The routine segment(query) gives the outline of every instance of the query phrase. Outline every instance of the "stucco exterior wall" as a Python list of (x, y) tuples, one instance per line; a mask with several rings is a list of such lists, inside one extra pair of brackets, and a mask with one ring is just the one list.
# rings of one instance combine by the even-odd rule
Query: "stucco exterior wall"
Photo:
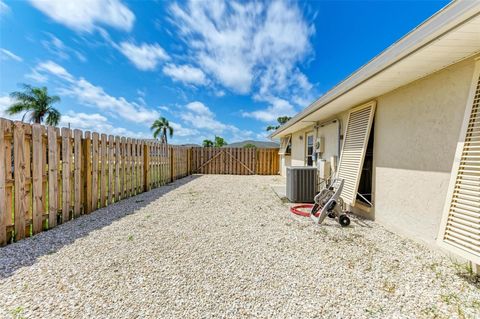
[[(324, 152), (319, 155), (318, 159), (324, 159), (330, 162), (332, 156), (338, 156), (338, 146), (339, 140), (337, 123), (329, 123), (334, 119), (338, 120), (342, 134), (344, 134), (345, 122), (349, 112), (343, 112), (330, 119), (319, 119), (320, 123), (327, 122), (323, 127), (318, 127), (316, 130), (313, 125), (300, 131), (295, 132), (292, 136), (292, 141), (291, 156), (285, 156), (284, 160), (281, 159), (281, 172), (285, 177), (286, 171), (286, 167), (291, 166), (306, 166), (305, 157), (306, 145), (305, 143), (306, 133), (313, 132), (315, 137), (324, 136), (325, 147)], [(340, 140), (340, 145), (341, 147), (342, 140)], [(301, 135), (303, 139), (299, 139)]]
[(474, 69), (474, 60), (470, 59), (449, 67), (436, 73), (378, 98), (374, 127), (374, 219), (396, 232), (434, 245), (440, 223), (456, 147), (458, 140)]
[(305, 166), (305, 141), (306, 133), (314, 130), (313, 125), (301, 130), (296, 132), (292, 134), (291, 143), (291, 155), (281, 155), (280, 160), (280, 171), (282, 176), (286, 176), (286, 167), (293, 166)]
[(340, 142), (338, 129), (338, 125), (340, 125), (340, 129), (342, 129), (342, 122), (339, 118), (335, 123), (333, 122), (329, 122), (323, 126), (317, 128), (317, 137), (323, 137), (324, 143), (324, 152), (319, 154), (319, 159), (324, 159), (330, 162), (331, 156), (339, 156), (339, 142)]
[(286, 168), (290, 166), (291, 166), (291, 155), (280, 155), (280, 175), (282, 176), (286, 176)]
[[(377, 105), (374, 123), (374, 148), (372, 193), (374, 207), (368, 211), (364, 211), (360, 214), (374, 219), (396, 233), (421, 241), (430, 245), (434, 245), (442, 215), (456, 147), (458, 140), (474, 69), (474, 57), (446, 68), (436, 73), (377, 98)], [(305, 132), (313, 130), (313, 125), (292, 135), (292, 152), (290, 166), (303, 166), (305, 155)], [(335, 141), (337, 133), (333, 124), (319, 130), (317, 134), (325, 136), (326, 151), (322, 157), (329, 160), (331, 155), (336, 155)], [(343, 112), (334, 116), (341, 119), (342, 136), (349, 112)], [(353, 211), (360, 212), (359, 207), (354, 207)], [(330, 119), (317, 119), (322, 122)], [(301, 134), (304, 140), (298, 139)]]
[(313, 131), (313, 125), (299, 131), (295, 132), (292, 136), (291, 159), (291, 166), (305, 166), (305, 147), (306, 133)]

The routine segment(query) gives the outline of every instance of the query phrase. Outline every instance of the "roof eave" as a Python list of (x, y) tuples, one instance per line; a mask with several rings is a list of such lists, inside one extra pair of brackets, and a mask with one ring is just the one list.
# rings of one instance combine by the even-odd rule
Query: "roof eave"
[(449, 31), (456, 26), (480, 13), (480, 1), (456, 1), (447, 5), (421, 24), (411, 31), (360, 68), (330, 90), (294, 116), (286, 123), (282, 125), (268, 136), (271, 139), (281, 136), (281, 133), (307, 116), (321, 108), (374, 76), (438, 38)]

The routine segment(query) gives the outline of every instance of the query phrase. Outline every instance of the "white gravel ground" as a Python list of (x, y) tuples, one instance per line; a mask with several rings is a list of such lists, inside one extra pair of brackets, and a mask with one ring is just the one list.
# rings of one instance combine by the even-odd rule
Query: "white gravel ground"
[(279, 183), (279, 177), (206, 175), (189, 177), (173, 184), (121, 202), (26, 240), (0, 249), (0, 318), (209, 318), (213, 317), (328, 318), (407, 318), (480, 317), (480, 286), (466, 269), (412, 241), (398, 237), (373, 222), (355, 219), (351, 227), (343, 229), (331, 219), (321, 226), (312, 225), (308, 219), (290, 215), (287, 206), (276, 197), (268, 185)]

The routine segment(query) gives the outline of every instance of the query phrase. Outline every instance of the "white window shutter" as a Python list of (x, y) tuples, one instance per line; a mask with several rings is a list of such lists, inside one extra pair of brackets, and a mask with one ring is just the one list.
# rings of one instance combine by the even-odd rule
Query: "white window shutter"
[(345, 133), (342, 150), (337, 172), (337, 178), (344, 179), (344, 186), (341, 196), (345, 203), (352, 206), (355, 204), (358, 187), (369, 137), (375, 110), (376, 102), (372, 101), (364, 105), (355, 108), (349, 113)]
[(475, 263), (480, 265), (480, 87), (479, 62), (477, 62), (469, 98), (465, 113), (464, 120), (452, 170), (451, 179), (438, 239), (439, 244), (443, 247)]
[(291, 135), (288, 135), (288, 136), (281, 138), (279, 153), (281, 155), (283, 155), (287, 153), (287, 150), (291, 140)]

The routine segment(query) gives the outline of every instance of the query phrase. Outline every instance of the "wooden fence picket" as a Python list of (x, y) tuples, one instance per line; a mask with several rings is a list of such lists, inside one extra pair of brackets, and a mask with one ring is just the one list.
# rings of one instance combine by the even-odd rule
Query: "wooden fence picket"
[(55, 128), (51, 126), (47, 127), (48, 151), (48, 217), (48, 228), (50, 229), (57, 226), (57, 222), (58, 202), (58, 168), (59, 164), (58, 157), (57, 138), (57, 134)]
[(61, 128), (62, 142), (62, 223), (67, 222), (70, 218), (70, 202), (71, 198), (70, 181), (70, 176), (71, 144), (71, 140), (70, 138), (71, 134), (71, 130), (67, 128)]
[(120, 189), (120, 172), (121, 164), (120, 141), (120, 137), (116, 136), (115, 139), (115, 201), (119, 201), (121, 197), (120, 196), (121, 193)]
[(8, 122), (0, 118), (0, 246), (3, 246), (7, 244), (7, 229), (9, 217), (7, 214), (7, 207), (9, 204), (7, 201), (7, 196), (6, 192), (7, 186), (7, 180), (6, 167), (11, 164), (8, 159), (12, 157), (6, 155), (6, 144), (8, 143), (5, 138)]
[(82, 168), (82, 131), (75, 129), (73, 133), (74, 135), (74, 208), (73, 212), (74, 218), (78, 218), (80, 216), (82, 207), (82, 195), (83, 185), (81, 172)]
[(87, 130), (84, 135), (83, 152), (84, 154), (83, 159), (84, 169), (83, 173), (84, 181), (84, 197), (83, 199), (84, 213), (88, 213), (92, 212), (92, 179), (93, 175), (92, 170), (92, 146), (91, 133)]
[(113, 203), (114, 193), (115, 188), (114, 185), (114, 170), (115, 166), (114, 162), (114, 136), (110, 135), (108, 137), (108, 162), (107, 160), (108, 166), (108, 205)]
[(99, 183), (98, 179), (99, 163), (99, 134), (93, 131), (92, 136), (92, 197), (92, 205), (91, 203), (92, 210), (96, 210), (98, 207), (98, 202), (99, 188), (98, 183)]
[(100, 137), (101, 137), (100, 150), (100, 178), (99, 176), (100, 184), (100, 208), (105, 207), (106, 203), (107, 193), (107, 184), (108, 176), (106, 176), (107, 163), (107, 138), (106, 134), (101, 134)]
[(25, 238), (25, 216), (28, 212), (28, 208), (26, 182), (26, 166), (25, 135), (23, 122), (15, 122), (13, 131), (14, 135), (14, 160), (15, 188), (15, 215), (14, 219), (15, 231), (15, 240), (17, 240)]
[(43, 217), (45, 207), (43, 189), (43, 158), (45, 155), (43, 152), (43, 144), (42, 127), (38, 124), (34, 124), (32, 127), (32, 186), (33, 197), (32, 218), (32, 231), (34, 235), (42, 231)]

